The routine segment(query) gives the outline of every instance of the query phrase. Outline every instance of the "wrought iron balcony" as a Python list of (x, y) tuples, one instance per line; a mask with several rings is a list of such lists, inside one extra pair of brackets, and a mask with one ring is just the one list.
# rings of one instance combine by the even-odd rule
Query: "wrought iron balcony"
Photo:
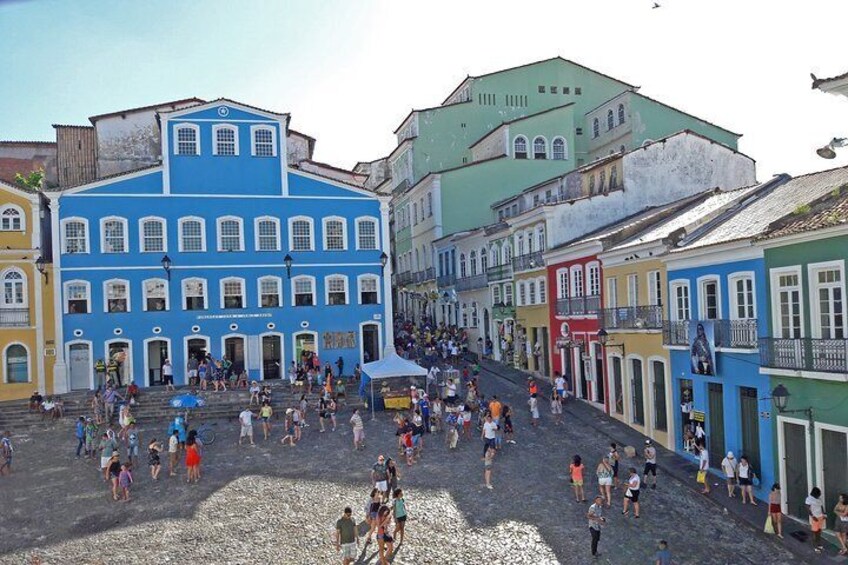
[(487, 279), (489, 283), (510, 279), (512, 276), (513, 272), (511, 263), (491, 266), (487, 270)]
[(0, 327), (26, 327), (30, 325), (29, 309), (25, 308), (18, 308), (10, 309), (4, 308), (0, 310)]
[(541, 251), (537, 251), (535, 252), (529, 253), (516, 257), (512, 258), (512, 265), (515, 272), (531, 270), (541, 268), (545, 266), (544, 258)]
[(848, 339), (823, 339), (803, 338), (795, 339), (773, 338), (761, 338), (759, 342), (760, 350), (760, 362), (762, 366), (779, 369), (800, 370), (834, 373), (848, 373)]
[(414, 273), (414, 281), (416, 284), (425, 282), (431, 280), (435, 280), (435, 268), (431, 267)]
[(662, 329), (663, 316), (662, 307), (657, 305), (650, 305), (648, 306), (638, 306), (611, 308), (603, 309), (604, 328), (608, 330), (635, 329), (633, 330), (654, 329)]
[(451, 287), (455, 284), (456, 278), (454, 273), (449, 273), (451, 274), (442, 275), (437, 278), (437, 283), (438, 287), (443, 288)]
[(479, 274), (468, 277), (458, 278), (456, 281), (456, 291), (467, 291), (487, 287), (487, 274)]
[[(747, 320), (713, 320), (715, 345), (717, 347), (747, 349), (755, 349), (758, 345), (758, 338), (757, 334), (758, 322), (755, 318)], [(690, 345), (690, 323), (687, 319), (682, 321), (668, 321), (663, 324), (663, 345), (681, 345), (686, 346)]]
[(395, 277), (396, 281), (396, 285), (401, 286), (413, 283), (413, 273), (410, 271), (406, 271), (404, 272), (396, 273)]
[(585, 296), (568, 298), (561, 298), (557, 299), (556, 307), (557, 316), (573, 316), (596, 315), (600, 309), (600, 295)]

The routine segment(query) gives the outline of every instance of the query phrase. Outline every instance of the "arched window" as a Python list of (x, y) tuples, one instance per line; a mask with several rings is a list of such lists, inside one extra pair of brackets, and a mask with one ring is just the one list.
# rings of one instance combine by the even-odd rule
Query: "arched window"
[(376, 218), (357, 218), (356, 223), (357, 250), (378, 250), (377, 227), (378, 223)]
[(610, 189), (614, 189), (617, 188), (617, 166), (613, 165), (610, 170), (610, 178), (609, 185)]
[(464, 253), (460, 253), (460, 278), (464, 278), (467, 276), (467, 272), (466, 257)]
[(0, 231), (25, 231), (25, 223), (23, 211), (21, 208), (13, 205), (7, 205), (0, 208)]
[(306, 217), (301, 216), (289, 218), (289, 248), (294, 251), (310, 251), (314, 250), (313, 228), (313, 219)]
[(595, 138), (599, 137), (600, 131), (599, 119), (598, 118), (594, 118), (593, 123), (593, 138)]
[(236, 126), (229, 124), (217, 124), (213, 126), (213, 137), (214, 141), (213, 148), (213, 155), (224, 156), (237, 156), (239, 153), (238, 134), (238, 130)]
[(503, 253), (504, 257), (503, 264), (508, 264), (511, 260), (513, 255), (512, 253), (512, 249), (511, 245), (507, 244), (506, 243), (503, 247)]
[(314, 277), (306, 275), (301, 275), (292, 278), (291, 286), (292, 288), (292, 304), (295, 306), (316, 306), (315, 287), (315, 281)]
[(339, 251), (347, 249), (346, 219), (339, 217), (323, 218), (323, 224), (324, 240), (323, 242), (324, 250), (331, 251)]
[(477, 273), (477, 255), (476, 251), (472, 250), (469, 255), (470, 271), (470, 275), (474, 277)]
[(217, 219), (218, 239), (218, 251), (232, 252), (239, 251), (244, 251), (244, 243), (242, 219), (234, 216), (227, 216)]
[(625, 123), (625, 109), (623, 104), (619, 104), (617, 109), (618, 115), (618, 124), (621, 125)]
[(273, 308), (278, 307), (282, 304), (281, 297), (282, 283), (280, 277), (272, 276), (266, 276), (258, 279), (259, 303), (259, 308)]
[(516, 248), (517, 256), (521, 256), (525, 254), (524, 237), (524, 232), (522, 231), (516, 235)]
[(514, 139), (514, 155), (513, 155), (515, 159), (527, 159), (528, 155), (527, 144), (527, 140), (524, 136), (519, 136)]
[(29, 353), (27, 349), (23, 344), (14, 343), (7, 346), (3, 353), (5, 373), (5, 383), (26, 383), (30, 381), (29, 376)]
[(564, 139), (560, 137), (553, 139), (552, 146), (552, 159), (557, 160), (566, 160), (568, 157), (566, 144)]
[(101, 253), (126, 253), (128, 249), (127, 219), (120, 217), (109, 217), (101, 219)]
[(194, 124), (177, 124), (174, 129), (175, 133), (175, 144), (174, 149), (176, 155), (183, 155), (187, 156), (200, 155), (199, 136), (199, 127)]
[(539, 136), (534, 139), (533, 145), (534, 159), (547, 159), (547, 152), (546, 141), (543, 137)]
[(571, 268), (572, 296), (577, 297), (582, 297), (584, 292), (583, 277), (583, 269), (581, 265), (578, 265)]
[(194, 217), (179, 218), (179, 250), (182, 252), (204, 252), (206, 249), (205, 232), (205, 223), (204, 218)]
[(3, 294), (1, 306), (4, 308), (16, 308), (14, 309), (26, 308), (28, 303), (27, 282), (25, 274), (18, 269), (9, 269), (2, 276)]
[(141, 219), (141, 252), (163, 252), (167, 251), (166, 240), (166, 224), (164, 219), (151, 217)]
[(527, 253), (533, 253), (534, 249), (534, 241), (533, 234), (532, 230), (529, 229), (525, 232), (527, 244), (528, 250), (527, 248)]
[(373, 275), (360, 275), (358, 278), (358, 282), (359, 304), (380, 304), (379, 283), (379, 278)]
[(557, 297), (561, 299), (567, 299), (570, 294), (570, 290), (569, 271), (566, 267), (557, 271)]
[(480, 260), (481, 266), (480, 270), (482, 274), (485, 274), (488, 268), (488, 256), (484, 247), (480, 251)]
[(255, 249), (258, 251), (280, 251), (280, 228), (278, 219), (270, 216), (264, 216), (255, 219)]
[(104, 311), (108, 313), (124, 313), (130, 311), (129, 286), (129, 282), (125, 280), (114, 279), (104, 282)]
[(206, 280), (198, 278), (183, 279), (182, 286), (184, 310), (205, 310), (207, 306), (206, 285)]
[(591, 174), (589, 178), (589, 194), (594, 196), (595, 192), (595, 175)]
[(599, 185), (598, 189), (600, 193), (605, 191), (605, 170), (601, 170), (599, 173)]
[(546, 248), (546, 237), (545, 230), (544, 226), (541, 225), (537, 227), (536, 233), (537, 241), (537, 245), (538, 251), (544, 252)]
[(245, 289), (245, 283), (244, 279), (235, 277), (231, 277), (220, 280), (220, 307), (223, 309), (238, 309), (245, 308), (246, 304)]
[(609, 109), (607, 115), (607, 128), (608, 130), (612, 130), (614, 126), (614, 114), (612, 109)]
[(277, 155), (276, 136), (276, 131), (273, 127), (267, 126), (255, 125), (251, 127), (251, 141), (252, 139), (251, 155), (258, 157), (274, 157)]
[(340, 275), (331, 275), (325, 278), (325, 303), (328, 305), (345, 305), (348, 303), (347, 296), (347, 288), (348, 280), (346, 276)]
[(91, 299), (90, 285), (87, 281), (77, 280), (64, 282), (65, 313), (70, 314), (86, 314), (90, 312), (90, 297)]
[(168, 285), (168, 281), (164, 279), (148, 279), (143, 281), (144, 307), (144, 311), (165, 311), (169, 309)]

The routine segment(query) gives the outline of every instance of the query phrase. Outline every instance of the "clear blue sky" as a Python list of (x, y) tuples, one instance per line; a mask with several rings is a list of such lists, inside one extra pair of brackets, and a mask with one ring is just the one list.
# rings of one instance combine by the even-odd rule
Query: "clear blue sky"
[(0, 114), (0, 139), (53, 139), (52, 123), (85, 124), (91, 115), (192, 96), (211, 99), (222, 96), (292, 114), (292, 127), (318, 138), (316, 158), (342, 167), (384, 155), (393, 147), (392, 131), (411, 108), (436, 105), (466, 76), (560, 55), (642, 87), (644, 93), (743, 134), (740, 149), (757, 160), (760, 180), (778, 172), (799, 173), (848, 163), (848, 150), (829, 163), (818, 159), (812, 151), (834, 136), (848, 136), (848, 100), (810, 90), (809, 72), (825, 77), (848, 72), (844, 33), (848, 1), (789, 2), (660, 0), (663, 8), (652, 10), (650, 0), (620, 0), (505, 2), (318, 0), (260, 2), (188, 1), (153, 1), (139, 2), (72, 1), (0, 2), (0, 61), (3, 108)]

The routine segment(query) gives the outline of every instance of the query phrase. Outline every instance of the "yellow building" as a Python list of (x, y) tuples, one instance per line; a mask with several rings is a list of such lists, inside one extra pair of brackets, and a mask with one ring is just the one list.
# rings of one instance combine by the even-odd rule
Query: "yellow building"
[(49, 250), (42, 258), (42, 249), (50, 250), (50, 240), (42, 244), (42, 214), (50, 214), (47, 206), (42, 204), (43, 195), (0, 182), (0, 280), (3, 286), (0, 302), (0, 354), (2, 358), (0, 369), (0, 400), (28, 398), (36, 389), (45, 394), (53, 393), (52, 372), (56, 354), (54, 329), (55, 325), (52, 288), (53, 276)]
[(515, 289), (516, 352), (518, 356), (516, 367), (536, 372), (542, 377), (550, 377), (551, 373), (549, 354), (550, 346), (547, 277), (543, 254), (546, 248), (544, 208), (540, 207), (524, 214), (517, 219), (509, 221), (512, 232), (514, 254), (512, 261)]

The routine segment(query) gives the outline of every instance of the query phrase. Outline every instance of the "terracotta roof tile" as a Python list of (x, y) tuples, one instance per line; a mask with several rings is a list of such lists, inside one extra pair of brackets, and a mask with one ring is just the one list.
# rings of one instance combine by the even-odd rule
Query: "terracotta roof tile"
[(766, 233), (758, 239), (771, 239), (819, 230), (825, 228), (848, 225), (848, 182), (836, 188), (825, 196), (807, 205), (799, 206), (796, 210), (771, 224)]

